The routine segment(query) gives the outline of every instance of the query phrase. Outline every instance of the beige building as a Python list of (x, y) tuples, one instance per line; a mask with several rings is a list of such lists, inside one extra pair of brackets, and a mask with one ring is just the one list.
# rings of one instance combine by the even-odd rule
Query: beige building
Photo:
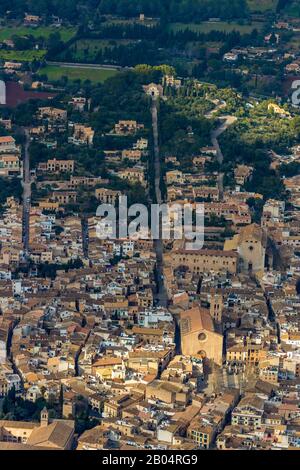
[(252, 273), (263, 272), (264, 270), (266, 259), (267, 237), (265, 232), (261, 227), (256, 224), (251, 224), (241, 229), (239, 234), (235, 235), (232, 240), (225, 241), (224, 249), (234, 250), (238, 253), (239, 259), (239, 271), (246, 273)]
[(141, 168), (127, 168), (129, 169), (125, 169), (118, 172), (118, 177), (126, 180), (133, 184), (138, 183), (139, 183), (144, 186), (145, 186), (146, 182), (145, 181), (145, 177), (144, 170)]
[(13, 421), (0, 421), (0, 450), (26, 450), (30, 449), (35, 450), (45, 450), (49, 449), (64, 450), (71, 450), (74, 442), (74, 421), (68, 420), (54, 420), (50, 422), (47, 410), (44, 408), (41, 413), (40, 423)]
[(69, 105), (73, 107), (75, 109), (81, 112), (84, 111), (85, 106), (87, 101), (85, 97), (71, 97), (73, 98), (69, 101)]
[(10, 136), (1, 136), (0, 139), (0, 153), (13, 153), (17, 151), (16, 143), (14, 138)]
[(240, 425), (251, 426), (257, 428), (261, 426), (262, 422), (263, 415), (264, 409), (264, 399), (252, 393), (250, 393), (243, 397), (232, 413), (231, 421), (232, 425)]
[(128, 353), (128, 361), (127, 366), (131, 369), (145, 375), (149, 374), (153, 374), (155, 376), (164, 369), (169, 362), (173, 355), (173, 349), (168, 348), (162, 351), (156, 351), (136, 350)]
[(195, 442), (200, 448), (207, 449), (211, 446), (216, 434), (216, 427), (204, 422), (201, 418), (196, 417), (190, 424), (187, 430), (187, 436)]
[(13, 70), (19, 70), (21, 69), (23, 65), (22, 62), (16, 62), (6, 61), (4, 64), (4, 69)]
[(173, 87), (177, 89), (181, 87), (181, 81), (180, 79), (176, 79), (173, 75), (165, 75), (163, 79), (163, 83), (166, 87), (167, 86)]
[(155, 400), (159, 400), (170, 405), (176, 403), (186, 406), (189, 397), (188, 388), (183, 385), (184, 384), (170, 382), (161, 380), (155, 380), (146, 386), (146, 399)]
[(20, 161), (18, 156), (16, 155), (3, 155), (1, 156), (0, 157), (0, 176), (6, 176), (4, 177), (18, 175), (20, 172)]
[(182, 184), (184, 183), (184, 179), (182, 171), (178, 170), (172, 170), (166, 172), (166, 184), (169, 185), (176, 183), (178, 184)]
[(104, 184), (108, 183), (108, 180), (104, 180), (100, 177), (95, 177), (75, 176), (71, 176), (68, 184), (69, 188), (75, 189), (81, 187), (79, 186), (91, 187), (95, 186), (101, 183), (105, 183)]
[(182, 250), (173, 251), (165, 256), (166, 261), (168, 260), (173, 270), (182, 267), (186, 267), (190, 272), (195, 273), (207, 272), (211, 271), (218, 272), (228, 272), (234, 275), (237, 271), (237, 260), (238, 258), (236, 253), (232, 251), (204, 250), (190, 250), (190, 251), (182, 249)]
[(113, 357), (105, 357), (98, 360), (93, 364), (92, 369), (92, 374), (104, 381), (114, 379), (123, 380), (125, 377), (125, 366), (123, 361), (121, 358)]
[(95, 132), (94, 131), (91, 127), (87, 127), (83, 125), (77, 124), (72, 125), (73, 131), (73, 135), (68, 138), (69, 143), (71, 143), (77, 145), (92, 145), (93, 143), (94, 136)]
[(210, 314), (214, 321), (218, 323), (221, 323), (222, 319), (222, 315), (224, 306), (224, 303), (222, 293), (215, 291), (217, 290), (212, 290), (210, 294)]
[(141, 398), (139, 397), (132, 397), (128, 394), (124, 394), (119, 395), (121, 396), (116, 396), (110, 399), (105, 401), (104, 406), (103, 415), (106, 417), (113, 418), (121, 416), (122, 412), (127, 408), (129, 408)]
[(58, 203), (64, 204), (75, 203), (77, 199), (77, 193), (74, 191), (54, 191), (52, 195), (53, 198), (55, 202), (60, 202)]
[(121, 193), (120, 191), (111, 190), (106, 188), (97, 188), (95, 191), (95, 197), (102, 202), (108, 204), (115, 204), (119, 197), (120, 197)]
[(249, 180), (251, 176), (253, 171), (253, 168), (245, 165), (239, 165), (235, 168), (234, 173), (235, 179), (237, 184), (242, 186), (243, 185)]
[(59, 203), (57, 202), (51, 202), (47, 200), (42, 200), (38, 202), (38, 205), (41, 210), (42, 209), (53, 211), (57, 211), (59, 208)]
[(41, 17), (36, 15), (26, 14), (25, 15), (24, 21), (26, 25), (32, 25), (30, 24), (36, 25), (41, 21)]
[(222, 365), (223, 335), (216, 332), (213, 321), (208, 310), (199, 307), (194, 307), (180, 314), (181, 347), (183, 354), (188, 356), (199, 355), (204, 358), (210, 359), (218, 365)]
[(147, 150), (148, 146), (148, 139), (143, 138), (139, 138), (136, 143), (133, 144), (133, 149), (135, 150), (139, 150), (143, 151)]
[(219, 201), (220, 196), (218, 187), (202, 186), (197, 187), (193, 188), (193, 197), (196, 199), (208, 199), (212, 201)]
[(206, 203), (204, 205), (205, 216), (215, 215), (218, 217), (224, 217), (225, 219), (234, 223), (238, 223), (251, 224), (251, 216), (248, 205), (243, 203), (236, 204), (232, 203), (214, 202)]
[(122, 160), (127, 160), (138, 163), (141, 160), (142, 154), (141, 150), (134, 149), (132, 149), (127, 150), (123, 150), (122, 153)]
[(115, 125), (115, 133), (118, 135), (127, 135), (134, 134), (139, 130), (144, 128), (144, 124), (138, 124), (136, 121), (132, 120), (121, 120), (116, 124)]
[(74, 171), (74, 160), (59, 160), (53, 159), (47, 161), (47, 171), (52, 172), (66, 172), (73, 173)]
[(235, 362), (258, 366), (261, 362), (266, 360), (267, 354), (267, 349), (263, 345), (259, 345), (249, 344), (245, 345), (235, 344), (235, 345), (228, 347), (226, 351), (226, 360), (228, 363), (232, 362), (237, 363)]
[(38, 117), (41, 119), (48, 119), (51, 121), (66, 121), (67, 119), (67, 111), (65, 110), (60, 109), (52, 107), (42, 107), (38, 109)]
[(163, 95), (163, 87), (154, 83), (151, 83), (151, 84), (143, 86), (143, 88), (146, 94), (152, 97), (162, 97)]

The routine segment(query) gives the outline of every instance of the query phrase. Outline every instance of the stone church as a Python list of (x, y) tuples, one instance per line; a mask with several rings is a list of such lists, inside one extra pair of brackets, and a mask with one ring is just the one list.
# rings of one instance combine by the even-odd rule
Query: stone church
[(218, 365), (222, 365), (223, 335), (217, 332), (212, 318), (210, 314), (209, 310), (197, 306), (180, 313), (181, 350), (183, 355), (194, 356), (199, 355), (203, 358), (211, 360)]

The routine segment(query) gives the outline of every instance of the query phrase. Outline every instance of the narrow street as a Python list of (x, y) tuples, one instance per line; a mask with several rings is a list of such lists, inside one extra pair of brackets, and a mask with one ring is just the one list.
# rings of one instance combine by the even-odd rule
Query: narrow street
[(84, 258), (88, 259), (89, 249), (89, 237), (88, 226), (88, 222), (86, 217), (85, 216), (82, 220), (82, 246)]
[[(161, 170), (159, 150), (158, 120), (157, 98), (152, 96), (151, 110), (152, 120), (154, 147), (154, 181), (155, 199), (157, 204), (163, 203), (160, 186), (161, 176)], [(160, 216), (160, 237), (158, 240), (154, 240), (154, 247), (156, 254), (156, 273), (157, 291), (155, 294), (155, 301), (157, 306), (167, 307), (168, 302), (167, 293), (164, 285), (163, 270), (163, 242), (161, 238), (161, 232), (162, 234), (161, 225), (162, 221)]]
[(23, 227), (22, 231), (23, 239), (23, 245), (26, 256), (29, 250), (29, 228), (30, 218), (31, 196), (31, 189), (30, 166), (29, 148), (30, 140), (28, 129), (24, 129), (25, 140), (23, 162), (23, 183), (22, 181), (23, 189)]
[(281, 342), (280, 329), (280, 325), (277, 320), (276, 315), (273, 309), (272, 304), (270, 297), (266, 294), (265, 295), (266, 303), (268, 310), (268, 320), (274, 328), (276, 332), (279, 345)]
[(23, 383), (24, 383), (22, 375), (17, 367), (11, 350), (12, 348), (12, 342), (14, 330), (18, 325), (19, 324), (19, 320), (15, 320), (11, 328), (8, 333), (7, 337), (6, 346), (7, 357), (9, 362), (10, 362), (13, 372), (19, 376), (21, 381), (21, 388), (23, 391)]
[(157, 204), (162, 204), (162, 199), (160, 187), (161, 169), (160, 167), (159, 148), (158, 121), (157, 101), (157, 97), (152, 97), (151, 109), (152, 119), (153, 136), (154, 142), (154, 161), (155, 179), (154, 177), (155, 183), (155, 195)]
[(84, 347), (85, 347), (91, 334), (91, 331), (93, 330), (90, 329), (86, 337), (75, 355), (74, 360), (74, 367), (75, 377), (79, 377), (80, 375), (79, 366), (80, 356)]

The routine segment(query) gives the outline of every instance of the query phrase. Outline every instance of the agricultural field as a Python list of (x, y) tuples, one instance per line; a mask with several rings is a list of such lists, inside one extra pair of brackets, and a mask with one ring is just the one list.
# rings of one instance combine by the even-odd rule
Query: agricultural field
[(61, 39), (65, 42), (72, 38), (76, 33), (76, 28), (67, 28), (63, 27), (59, 28), (55, 27), (39, 27), (35, 28), (31, 27), (19, 26), (21, 27), (0, 27), (0, 42), (7, 39), (11, 39), (13, 35), (22, 36), (31, 35), (37, 38), (40, 37), (47, 39), (52, 33), (59, 32), (61, 36)]
[(278, 0), (247, 0), (248, 6), (251, 12), (254, 12), (263, 13), (269, 10), (271, 11), (275, 11), (277, 7), (278, 3)]
[(89, 61), (93, 62), (97, 58), (97, 54), (101, 51), (108, 49), (112, 49), (115, 47), (122, 45), (126, 46), (127, 45), (134, 42), (130, 40), (109, 40), (87, 39), (83, 39), (76, 41), (67, 51), (72, 53), (72, 59), (76, 61)]
[(158, 24), (158, 20), (156, 19), (145, 18), (144, 22), (139, 20), (139, 19), (135, 17), (131, 18), (122, 18), (115, 16), (107, 16), (105, 24), (106, 26), (113, 25), (123, 25), (127, 26), (130, 25), (137, 24), (149, 27), (154, 26)]
[(101, 69), (75, 66), (77, 67), (57, 66), (49, 65), (39, 70), (40, 75), (47, 75), (50, 82), (51, 81), (58, 81), (64, 76), (68, 77), (71, 81), (79, 79), (83, 81), (88, 80), (95, 83), (102, 83), (107, 79), (117, 74), (119, 72), (117, 70), (109, 69)]
[(195, 32), (204, 33), (208, 33), (212, 31), (222, 31), (227, 32), (238, 31), (242, 34), (246, 34), (250, 33), (255, 29), (259, 30), (263, 28), (263, 23), (255, 22), (250, 23), (252, 24), (241, 24), (232, 22), (232, 23), (223, 22), (203, 22), (199, 24), (191, 23), (172, 23), (170, 26), (171, 30), (176, 31), (182, 31), (188, 28), (189, 29)]
[(23, 51), (7, 50), (1, 50), (0, 48), (0, 59), (3, 60), (10, 61), (27, 62), (31, 62), (34, 60), (42, 60), (45, 56), (47, 51), (45, 50), (27, 50)]

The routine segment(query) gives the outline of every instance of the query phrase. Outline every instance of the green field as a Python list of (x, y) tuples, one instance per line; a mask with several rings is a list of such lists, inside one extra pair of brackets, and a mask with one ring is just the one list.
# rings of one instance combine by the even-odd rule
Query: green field
[(179, 31), (183, 31), (187, 28), (195, 32), (204, 33), (208, 33), (212, 31), (218, 31), (231, 32), (235, 30), (240, 32), (242, 34), (246, 34), (250, 33), (255, 29), (259, 30), (263, 28), (263, 23), (254, 22), (250, 24), (240, 24), (232, 22), (232, 23), (223, 22), (204, 22), (199, 24), (191, 23), (172, 23), (170, 26), (171, 30), (175, 31), (175, 32)]
[(251, 12), (255, 12), (262, 13), (269, 10), (275, 11), (277, 7), (278, 3), (278, 0), (247, 0), (248, 5)]
[(18, 27), (0, 27), (0, 42), (7, 39), (11, 39), (13, 35), (22, 36), (31, 35), (37, 38), (38, 37), (48, 38), (51, 33), (60, 32), (61, 38), (64, 42), (69, 40), (74, 36), (76, 32), (76, 28), (67, 28), (61, 27), (63, 28), (49, 27), (39, 27), (35, 28), (29, 27), (22, 26)]
[(97, 54), (107, 48), (112, 49), (123, 44), (125, 46), (135, 41), (125, 39), (119, 40), (112, 40), (84, 39), (80, 39), (67, 50), (72, 52), (73, 60), (78, 61), (89, 61), (93, 62), (97, 58)]
[(47, 51), (43, 50), (28, 50), (24, 51), (4, 50), (0, 50), (0, 59), (8, 61), (29, 62), (33, 61), (35, 59), (39, 60), (44, 58), (46, 54)]
[(105, 26), (116, 25), (127, 25), (125, 26), (137, 24), (149, 27), (155, 26), (158, 24), (158, 20), (156, 19), (145, 18), (145, 21), (141, 22), (136, 17), (127, 19), (122, 18), (115, 16), (111, 16), (109, 19), (108, 17), (105, 23)]
[(49, 81), (55, 81), (59, 80), (64, 76), (68, 77), (69, 80), (75, 80), (79, 79), (83, 81), (88, 80), (95, 83), (100, 82), (104, 82), (108, 78), (112, 77), (118, 73), (118, 71), (111, 69), (105, 69), (83, 68), (76, 67), (56, 66), (49, 65), (44, 68), (40, 69), (39, 74), (47, 74)]

